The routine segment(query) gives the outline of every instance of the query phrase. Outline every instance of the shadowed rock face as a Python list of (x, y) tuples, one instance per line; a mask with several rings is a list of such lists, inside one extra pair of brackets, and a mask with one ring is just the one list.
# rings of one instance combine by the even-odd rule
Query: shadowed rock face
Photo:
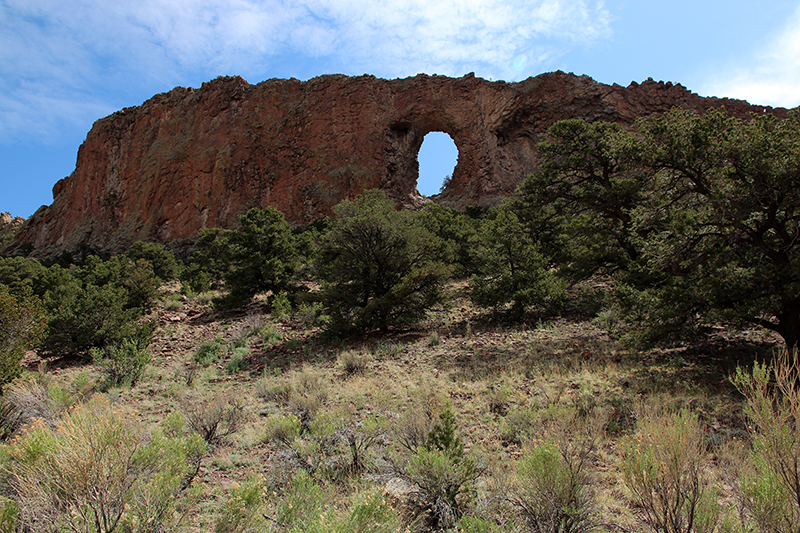
[(681, 86), (650, 81), (625, 87), (600, 84), (589, 78), (559, 72), (545, 74), (517, 83), (491, 82), (469, 75), (459, 79), (424, 75), (397, 80), (329, 75), (303, 82), (296, 80), (268, 80), (253, 86), (238, 77), (217, 78), (198, 89), (178, 88), (97, 121), (79, 150), (75, 171), (53, 187), (54, 203), (34, 214), (17, 234), (13, 246), (32, 245), (40, 256), (85, 245), (107, 251), (120, 251), (136, 240), (174, 241), (191, 237), (202, 227), (231, 227), (248, 208), (272, 206), (282, 211), (292, 223), (305, 224), (330, 213), (334, 204), (372, 188), (381, 188), (401, 205), (417, 205), (426, 200), (415, 190), (418, 173), (417, 155), (425, 134), (435, 130), (449, 133), (459, 150), (458, 162), (447, 189), (432, 199), (450, 207), (496, 204), (538, 167), (536, 145), (548, 126), (561, 119), (576, 118), (624, 122), (679, 106), (702, 112), (711, 107), (725, 106), (731, 114), (744, 117), (753, 112), (785, 115), (785, 111), (750, 105), (742, 101), (699, 97)]

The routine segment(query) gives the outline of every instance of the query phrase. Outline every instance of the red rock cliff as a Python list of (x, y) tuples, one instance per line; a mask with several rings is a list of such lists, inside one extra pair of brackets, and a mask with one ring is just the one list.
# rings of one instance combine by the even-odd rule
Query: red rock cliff
[(291, 222), (306, 223), (329, 213), (333, 205), (371, 188), (381, 188), (401, 204), (416, 204), (422, 201), (415, 187), (418, 174), (417, 154), (426, 133), (443, 130), (453, 138), (460, 154), (450, 184), (435, 200), (452, 207), (497, 203), (537, 166), (536, 144), (548, 125), (565, 118), (632, 122), (635, 118), (681, 106), (700, 111), (724, 105), (730, 113), (740, 116), (773, 110), (734, 100), (698, 97), (681, 86), (650, 81), (625, 87), (604, 85), (587, 78), (556, 71), (517, 83), (491, 82), (469, 75), (459, 79), (424, 75), (397, 80), (331, 75), (308, 80), (268, 80), (253, 86), (238, 77), (217, 78), (198, 89), (178, 88), (97, 121), (79, 150), (75, 171), (53, 187), (54, 202), (31, 217), (15, 237), (15, 247), (28, 242), (42, 255), (82, 245), (117, 252), (136, 240), (172, 241), (193, 236), (201, 227), (230, 226), (250, 207), (276, 206)]

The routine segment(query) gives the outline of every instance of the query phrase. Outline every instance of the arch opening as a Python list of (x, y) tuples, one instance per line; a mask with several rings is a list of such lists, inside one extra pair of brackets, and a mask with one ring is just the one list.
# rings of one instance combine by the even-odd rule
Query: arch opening
[(427, 197), (434, 196), (442, 192), (452, 178), (457, 162), (459, 153), (454, 141), (449, 134), (439, 131), (434, 131), (425, 135), (417, 157), (418, 164), (417, 189), (421, 195)]

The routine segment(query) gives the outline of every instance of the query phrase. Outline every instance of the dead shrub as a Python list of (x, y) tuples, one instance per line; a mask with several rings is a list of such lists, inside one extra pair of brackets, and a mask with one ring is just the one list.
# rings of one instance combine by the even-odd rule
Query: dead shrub
[(412, 453), (425, 444), (431, 432), (439, 419), (439, 415), (445, 407), (445, 402), (438, 391), (428, 384), (422, 384), (410, 392), (412, 404), (399, 416), (399, 420), (392, 427), (392, 434), (396, 441), (404, 448)]
[(247, 416), (241, 400), (222, 394), (217, 396), (210, 402), (196, 402), (184, 404), (183, 409), (189, 426), (203, 438), (208, 444), (213, 444), (235, 433), (242, 428), (247, 421)]

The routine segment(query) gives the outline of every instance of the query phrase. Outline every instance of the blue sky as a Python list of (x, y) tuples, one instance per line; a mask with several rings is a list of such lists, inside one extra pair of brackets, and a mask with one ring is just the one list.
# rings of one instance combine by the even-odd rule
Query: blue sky
[[(28, 218), (40, 205), (52, 203), (52, 184), (74, 170), (77, 150), (95, 120), (177, 86), (197, 86), (219, 75), (240, 75), (253, 84), (268, 78), (309, 78), (330, 73), (398, 78), (422, 73), (461, 76), (470, 71), (485, 79), (515, 81), (553, 70), (585, 74), (601, 82), (624, 85), (649, 79), (677, 82), (702, 95), (741, 98), (757, 104), (791, 107), (800, 106), (800, 0), (669, 0), (277, 0), (0, 0), (0, 210)], [(440, 140), (436, 145), (426, 139), (421, 155), (420, 191), (429, 195), (437, 192), (445, 175), (451, 173), (456, 150)]]

